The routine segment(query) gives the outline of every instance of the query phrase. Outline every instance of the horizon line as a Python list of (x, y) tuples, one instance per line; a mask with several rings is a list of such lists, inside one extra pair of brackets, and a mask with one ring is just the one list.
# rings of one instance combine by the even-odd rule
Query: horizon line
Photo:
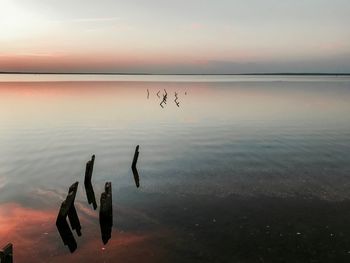
[(214, 75), (223, 76), (236, 76), (243, 75), (247, 76), (252, 75), (262, 75), (271, 76), (275, 75), (276, 76), (280, 75), (299, 76), (305, 75), (306, 76), (320, 76), (324, 75), (333, 76), (350, 76), (350, 73), (341, 73), (327, 72), (323, 73), (319, 72), (282, 72), (260, 73), (154, 73), (140, 72), (132, 73), (128, 72), (124, 73), (120, 72), (40, 72), (30, 71), (26, 72), (18, 71), (0, 71), (0, 75), (11, 74), (35, 75), (41, 75), (39, 74), (46, 75), (163, 75), (196, 76), (216, 76)]

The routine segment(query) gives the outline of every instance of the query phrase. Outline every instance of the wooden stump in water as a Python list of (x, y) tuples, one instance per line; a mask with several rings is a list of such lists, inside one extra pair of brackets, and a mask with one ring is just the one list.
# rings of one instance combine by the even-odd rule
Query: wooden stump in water
[(106, 182), (105, 186), (105, 190), (106, 191), (101, 194), (100, 205), (100, 210), (99, 217), (101, 233), (103, 244), (107, 244), (107, 243), (111, 237), (111, 233), (113, 224), (113, 219), (112, 198), (112, 189), (111, 182)]
[(62, 202), (56, 221), (56, 225), (64, 244), (69, 247), (70, 251), (73, 252), (77, 249), (77, 244), (72, 232), (67, 222), (66, 218), (68, 216), (71, 227), (74, 230), (76, 230), (78, 236), (81, 236), (81, 227), (80, 223), (74, 204), (75, 199), (78, 186), (78, 182), (75, 182), (69, 189), (69, 191), (65, 201)]
[(85, 176), (84, 180), (84, 184), (86, 192), (88, 203), (93, 205), (94, 210), (96, 210), (97, 206), (97, 205), (93, 188), (91, 181), (93, 170), (95, 158), (95, 155), (92, 155), (92, 158), (86, 164)]
[(133, 160), (131, 168), (132, 168), (132, 170), (134, 177), (135, 182), (137, 189), (140, 186), (139, 181), (139, 176), (138, 171), (136, 166), (139, 154), (139, 145), (137, 145), (135, 151)]
[(13, 245), (10, 243), (8, 244), (0, 250), (0, 263), (13, 263)]

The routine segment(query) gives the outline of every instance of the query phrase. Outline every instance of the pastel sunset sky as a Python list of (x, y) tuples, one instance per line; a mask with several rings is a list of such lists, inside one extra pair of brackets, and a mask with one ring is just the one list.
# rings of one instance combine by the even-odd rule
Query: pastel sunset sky
[(350, 1), (346, 0), (193, 0), (128, 0), (0, 0), (0, 71), (43, 72), (109, 72), (134, 73), (138, 72), (151, 73), (229, 73), (296, 72), (330, 72), (341, 73), (350, 72)]

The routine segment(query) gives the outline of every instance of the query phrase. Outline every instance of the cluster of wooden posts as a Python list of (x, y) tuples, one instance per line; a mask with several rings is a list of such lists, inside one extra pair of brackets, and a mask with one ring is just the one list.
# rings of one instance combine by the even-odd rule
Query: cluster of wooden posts
[[(164, 90), (164, 94), (162, 94), (162, 99), (159, 105), (163, 108), (164, 108), (164, 104), (167, 104), (168, 94), (165, 88)], [(175, 92), (175, 97), (174, 101), (177, 107), (180, 107), (180, 102), (177, 100), (179, 99), (178, 94), (179, 93)], [(159, 90), (156, 94), (158, 98), (161, 98), (160, 93), (160, 92)], [(147, 90), (147, 99), (149, 99), (149, 95), (150, 95), (148, 88)], [(187, 92), (185, 92), (185, 95), (187, 95)]]
[[(75, 230), (78, 236), (81, 236), (81, 225), (74, 204), (79, 182), (76, 182), (70, 186), (67, 197), (62, 203), (56, 221), (56, 225), (64, 244), (68, 247), (71, 252), (74, 252), (77, 248), (77, 243), (71, 230)], [(100, 203), (99, 220), (102, 240), (105, 245), (111, 237), (113, 222), (112, 190), (112, 186), (111, 182), (105, 182), (105, 191), (101, 194)], [(98, 209), (93, 188), (91, 181), (95, 158), (94, 154), (91, 159), (87, 162), (86, 166), (84, 182), (88, 203), (93, 205), (94, 210)], [(139, 154), (139, 146), (136, 146), (133, 160), (131, 166), (135, 181), (136, 187), (140, 187), (139, 180), (139, 175), (136, 166)], [(69, 226), (66, 218), (68, 217), (71, 228)]]

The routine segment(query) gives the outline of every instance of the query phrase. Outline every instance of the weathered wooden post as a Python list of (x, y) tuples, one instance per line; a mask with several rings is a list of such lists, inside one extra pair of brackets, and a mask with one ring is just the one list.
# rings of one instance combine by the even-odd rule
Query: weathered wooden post
[(81, 227), (80, 223), (74, 204), (75, 199), (78, 186), (78, 182), (75, 182), (69, 189), (69, 191), (65, 201), (62, 202), (59, 213), (57, 217), (56, 224), (57, 227), (64, 244), (68, 246), (71, 252), (73, 252), (76, 250), (77, 246), (75, 239), (66, 219), (68, 216), (72, 230), (76, 230), (78, 236), (81, 236)]
[(13, 263), (13, 245), (10, 243), (8, 244), (0, 250), (0, 263)]
[(113, 219), (112, 198), (112, 189), (111, 182), (106, 182), (105, 186), (105, 190), (106, 191), (101, 194), (100, 205), (100, 211), (99, 216), (100, 226), (102, 238), (103, 243), (106, 244), (111, 237), (111, 233), (113, 224)]
[(132, 166), (131, 166), (134, 177), (135, 182), (137, 189), (140, 185), (139, 182), (139, 176), (138, 171), (136, 166), (139, 154), (139, 145), (137, 145), (135, 151), (133, 159)]
[(92, 155), (92, 158), (86, 164), (85, 176), (84, 180), (84, 184), (86, 192), (88, 203), (93, 205), (94, 210), (96, 210), (97, 206), (97, 205), (93, 188), (91, 181), (93, 170), (95, 158), (95, 155)]
[(94, 163), (95, 159), (95, 155), (92, 155), (91, 160), (89, 160), (86, 164), (85, 177), (85, 181), (88, 180), (86, 181), (91, 181), (91, 179), (93, 171)]

